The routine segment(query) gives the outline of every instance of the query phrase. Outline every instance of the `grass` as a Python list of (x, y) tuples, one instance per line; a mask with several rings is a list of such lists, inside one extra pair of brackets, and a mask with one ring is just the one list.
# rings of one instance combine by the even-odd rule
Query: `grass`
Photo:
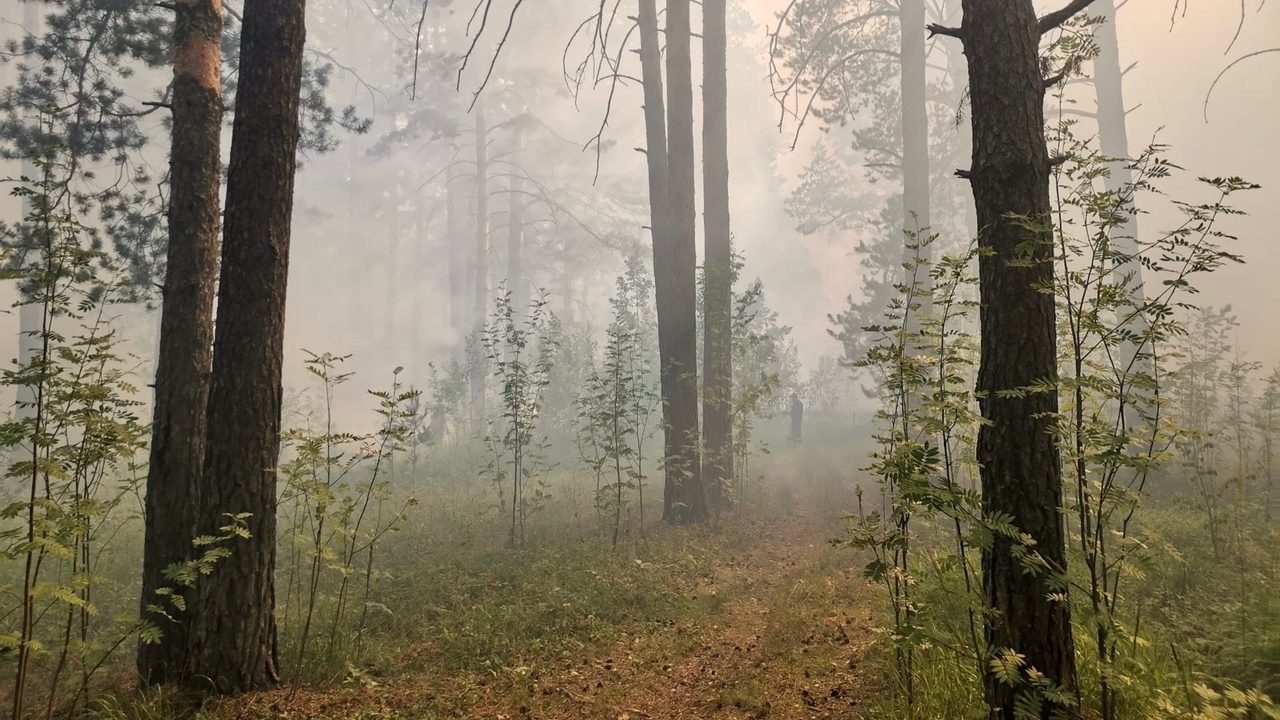
[[(866, 557), (828, 542), (841, 533), (840, 511), (853, 504), (858, 448), (809, 445), (779, 451), (757, 463), (762, 470), (744, 507), (696, 527), (665, 527), (656, 506), (647, 508), (643, 534), (632, 515), (623, 542), (614, 550), (592, 507), (587, 479), (563, 470), (555, 480), (555, 500), (530, 521), (527, 548), (506, 548), (506, 529), (491, 487), (450, 469), (445, 456), (429, 475), (412, 476), (401, 467), (396, 487), (420, 497), (407, 523), (380, 547), (365, 630), (357, 642), (351, 612), (328, 647), (330, 624), (322, 618), (299, 674), (296, 607), (281, 632), (282, 688), (271, 692), (203, 702), (169, 692), (132, 692), (131, 648), (120, 649), (82, 716), (92, 720), (323, 718), (327, 720), (470, 718), (881, 718), (885, 719), (984, 717), (975, 669), (941, 646), (916, 648), (915, 706), (905, 709), (890, 653), (883, 589), (867, 585), (861, 574)], [(1185, 542), (1185, 555), (1160, 555), (1140, 585), (1149, 644), (1123, 698), (1133, 717), (1166, 717), (1166, 707), (1192, 708), (1211, 687), (1197, 683), (1215, 672), (1270, 691), (1276, 674), (1277, 603), (1257, 592), (1239, 600), (1214, 592), (1240, 579), (1230, 566), (1213, 567), (1202, 548)], [(955, 597), (957, 578), (928, 576), (915, 596), (958, 623), (964, 610)], [(1175, 540), (1196, 531), (1179, 512), (1152, 512), (1147, 518), (1155, 535)], [(137, 534), (126, 528), (109, 566), (130, 574)], [(318, 603), (318, 618), (328, 617), (339, 573), (327, 568)], [(125, 613), (136, 603), (126, 587), (113, 586), (108, 608)], [(1081, 641), (1081, 679), (1087, 691), (1098, 675)], [(278, 588), (285, 588), (290, 571), (283, 551)], [(1175, 717), (1205, 718), (1191, 710)]]
[[(615, 551), (597, 522), (582, 478), (562, 473), (555, 484), (556, 500), (530, 521), (527, 548), (510, 550), (492, 489), (479, 482), (400, 477), (397, 483), (420, 497), (410, 522), (386, 541), (380, 556), (368, 623), (357, 655), (352, 630), (344, 627), (332, 652), (321, 642), (312, 642), (299, 683), (293, 683), (297, 649), (296, 627), (282, 629), (281, 652), (285, 685), (277, 691), (194, 704), (192, 699), (165, 692), (111, 691), (96, 697), (89, 714), (94, 720), (324, 718), (328, 720), (504, 717), (511, 718), (845, 717), (871, 704), (886, 688), (871, 655), (875, 600), (860, 576), (860, 558), (827, 542), (839, 533), (838, 508), (852, 498), (851, 476), (838, 477), (839, 458), (787, 449), (759, 464), (764, 474), (749, 505), (702, 526), (669, 528), (661, 524), (659, 507), (647, 508), (643, 538), (633, 516), (626, 539)], [(323, 582), (318, 615), (323, 616), (337, 579), (333, 572)]]

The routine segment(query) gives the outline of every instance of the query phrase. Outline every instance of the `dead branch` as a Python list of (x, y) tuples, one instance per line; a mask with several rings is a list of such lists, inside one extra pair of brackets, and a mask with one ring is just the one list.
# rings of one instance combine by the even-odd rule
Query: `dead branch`
[(1213, 82), (1207, 92), (1205, 97), (1203, 114), (1205, 122), (1208, 123), (1208, 117), (1207, 112), (1211, 94), (1221, 79), (1234, 67), (1240, 63), (1248, 59), (1265, 54), (1271, 53), (1280, 52), (1280, 47), (1276, 47), (1253, 52), (1245, 55), (1228, 64), (1218, 75)]
[(1059, 27), (1078, 13), (1090, 5), (1095, 0), (1072, 0), (1069, 4), (1062, 8), (1046, 15), (1039, 20), (1039, 31), (1041, 35), (1045, 34)]

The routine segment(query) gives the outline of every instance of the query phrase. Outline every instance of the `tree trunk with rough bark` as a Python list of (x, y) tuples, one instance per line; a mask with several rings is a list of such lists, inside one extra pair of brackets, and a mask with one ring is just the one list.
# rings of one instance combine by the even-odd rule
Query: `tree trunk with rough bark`
[(229, 168), (212, 376), (208, 415), (208, 435), (199, 526), (200, 534), (216, 534), (229, 515), (246, 513), (249, 538), (230, 542), (231, 557), (216, 562), (211, 576), (201, 577), (194, 591), (192, 646), (186, 685), (227, 693), (258, 690), (278, 683), (274, 577), (276, 534), (276, 468), (279, 456), (284, 324), (296, 154), (299, 132), (299, 100), (305, 31), (305, 0), (259, 0), (244, 7), (238, 88)]
[[(690, 0), (670, 0), (667, 5), (666, 41), (668, 165), (667, 272), (666, 317), (669, 324), (669, 361), (664, 361), (662, 373), (670, 376), (669, 393), (665, 393), (666, 447), (665, 467), (664, 520), (675, 523), (703, 521), (707, 515), (706, 495), (701, 472), (698, 406), (696, 241), (695, 166), (693, 95), (691, 52)], [(660, 300), (659, 323), (663, 316)]]
[[(154, 388), (153, 426), (145, 503), (141, 617), (158, 625), (162, 641), (138, 645), (137, 667), (141, 684), (161, 684), (181, 676), (186, 656), (189, 617), (156, 592), (164, 588), (183, 596), (187, 594), (164, 575), (165, 569), (194, 556), (193, 540), (201, 477), (205, 460), (206, 418), (212, 362), (214, 291), (217, 271), (220, 218), (221, 49), (222, 21), (220, 0), (180, 0), (174, 4), (174, 64), (168, 221), (169, 235)], [(148, 610), (154, 604), (164, 608), (170, 617)]]
[[(1032, 668), (1071, 697), (1076, 691), (1076, 674), (1069, 604), (1064, 600), (1066, 563), (1060, 456), (1053, 433), (1058, 406), (1057, 390), (1026, 392), (1032, 384), (1057, 385), (1053, 250), (1050, 223), (1050, 167), (1044, 135), (1044, 84), (1039, 59), (1041, 29), (1031, 0), (964, 0), (962, 33), (969, 69), (974, 147), (970, 177), (977, 213), (980, 246), (987, 251), (979, 258), (981, 345), (977, 386), (984, 423), (977, 444), (985, 517), (1004, 516), (1035, 544), (1026, 550), (1036, 553), (1048, 568), (1030, 574), (1017, 554), (1019, 541), (998, 533), (982, 555), (986, 644), (995, 658), (1011, 651), (1022, 655), (1021, 683), (1003, 682), (989, 667), (983, 682), (991, 718), (1012, 719), (1019, 696), (1039, 694), (1025, 679)], [(1042, 715), (1047, 718), (1056, 708), (1046, 701)]]
[(710, 501), (718, 508), (726, 507), (731, 500), (734, 474), (732, 443), (732, 257), (730, 218), (727, 113), (727, 40), (725, 0), (703, 0), (703, 112), (704, 234), (704, 348), (703, 415), (706, 449), (704, 476)]

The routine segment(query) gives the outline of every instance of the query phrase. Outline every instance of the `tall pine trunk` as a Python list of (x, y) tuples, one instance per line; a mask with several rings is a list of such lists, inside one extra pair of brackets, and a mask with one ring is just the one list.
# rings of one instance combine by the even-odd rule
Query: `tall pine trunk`
[(690, 0), (668, 0), (666, 38), (668, 162), (668, 194), (665, 248), (667, 256), (666, 303), (659, 299), (659, 324), (665, 319), (669, 327), (667, 349), (660, 349), (663, 376), (669, 376), (664, 384), (665, 456), (664, 520), (675, 523), (702, 521), (708, 513), (701, 473), (698, 407), (696, 301), (696, 235), (694, 119), (691, 56)]
[(461, 217), (464, 212), (462, 194), (459, 185), (460, 179), (455, 172), (456, 161), (451, 161), (446, 170), (446, 249), (448, 261), (449, 319), (450, 326), (455, 333), (464, 333), (468, 325), (466, 321), (466, 256), (464, 248), (465, 241)]
[[(1021, 682), (1009, 683), (989, 669), (983, 681), (991, 718), (1012, 719), (1019, 696), (1040, 694), (1027, 683), (1027, 669), (1035, 669), (1069, 696), (1076, 691), (1074, 647), (1064, 579), (1066, 564), (1060, 457), (1053, 433), (1058, 412), (1053, 254), (1049, 196), (1050, 168), (1044, 133), (1044, 87), (1039, 58), (1041, 29), (1031, 0), (964, 0), (962, 34), (969, 68), (973, 138), (971, 180), (983, 253), (979, 259), (981, 342), (977, 387), (984, 422), (977, 443), (985, 517), (1004, 516), (1035, 544), (1030, 548), (1048, 567), (1032, 574), (1018, 556), (1018, 539), (999, 533), (982, 554), (986, 644), (997, 658), (1011, 651), (1022, 655)], [(1042, 715), (1047, 718), (1056, 708), (1046, 701)], [(1039, 383), (1050, 389), (1038, 392), (1024, 390)]]
[[(658, 26), (655, 0), (639, 0), (638, 25), (641, 36), (640, 52), (644, 98), (644, 115), (646, 134), (646, 153), (650, 207), (650, 225), (653, 254), (654, 290), (657, 313), (657, 329), (660, 364), (660, 379), (664, 427), (670, 424), (670, 411), (665, 399), (670, 397), (673, 389), (672, 375), (668, 370), (672, 356), (671, 313), (672, 274), (671, 269), (671, 238), (668, 228), (668, 166), (665, 103), (661, 56), (662, 36)], [(672, 491), (669, 479), (664, 494), (664, 518), (667, 514)], [(665, 452), (670, 453), (669, 430)]]
[(512, 307), (516, 313), (522, 314), (528, 303), (527, 285), (524, 281), (524, 261), (523, 257), (525, 189), (522, 175), (523, 135), (521, 127), (517, 126), (512, 130), (512, 151), (510, 165), (511, 169), (508, 198), (508, 224), (507, 289), (512, 293)]
[[(917, 235), (915, 242), (926, 241), (931, 226), (930, 183), (926, 70), (925, 9), (924, 0), (903, 0), (900, 5), (901, 51), (901, 74), (900, 78), (903, 191), (903, 226), (905, 231)], [(919, 312), (913, 311), (908, 318), (911, 329), (918, 329)], [(917, 275), (916, 280), (928, 284), (928, 268), (924, 268)], [(915, 257), (914, 251), (904, 248), (904, 265)], [(928, 247), (919, 250), (921, 257), (927, 260), (931, 255)], [(911, 283), (913, 271), (907, 268), (906, 282)], [(922, 304), (921, 311), (927, 310), (927, 304)]]
[(215, 534), (231, 514), (246, 514), (250, 537), (230, 544), (231, 556), (216, 563), (211, 576), (201, 578), (195, 590), (191, 662), (186, 684), (225, 693), (262, 689), (278, 683), (274, 579), (276, 532), (276, 469), (279, 453), (285, 307), (296, 155), (299, 132), (299, 99), (305, 31), (305, 0), (257, 0), (244, 6), (238, 86), (229, 170), (208, 422), (209, 426), (199, 528), (202, 534)]
[[(1104, 20), (1094, 33), (1099, 52), (1094, 61), (1094, 80), (1097, 102), (1097, 117), (1101, 153), (1114, 161), (1108, 163), (1109, 174), (1104, 178), (1107, 191), (1119, 197), (1132, 193), (1133, 174), (1128, 162), (1129, 148), (1114, 0), (1097, 0), (1094, 6)], [(1134, 311), (1145, 303), (1145, 289), (1141, 264), (1135, 260), (1138, 249), (1138, 224), (1136, 208), (1132, 202), (1122, 210), (1124, 221), (1111, 232), (1112, 251), (1120, 257), (1113, 268), (1114, 282), (1125, 282), (1129, 295), (1129, 306), (1121, 310), (1120, 326), (1133, 337), (1143, 337), (1147, 331), (1146, 316)], [(1119, 367), (1129, 374), (1152, 374), (1154, 370), (1150, 358), (1139, 358), (1140, 346), (1135, 342), (1125, 342), (1120, 346)], [(1151, 398), (1139, 396), (1126, 404), (1124, 417), (1126, 429), (1133, 432), (1142, 422), (1142, 410), (1150, 411)]]
[(487, 143), (488, 139), (483, 100), (479, 100), (475, 108), (475, 224), (473, 307), (471, 347), (470, 351), (472, 363), (470, 386), (474, 422), (477, 432), (483, 427), (485, 412), (485, 393), (487, 366), (481, 339), (487, 319), (487, 303), (489, 292), (489, 242), (488, 151)]
[(727, 55), (726, 0), (703, 0), (703, 111), (704, 242), (704, 354), (703, 409), (706, 450), (704, 473), (710, 499), (718, 508), (728, 505), (734, 474), (732, 444), (732, 254), (730, 223), (727, 112)]
[(439, 278), (433, 271), (440, 266), (432, 261), (433, 250), (430, 246), (430, 228), (436, 207), (434, 198), (429, 201), (420, 196), (412, 201), (414, 219), (414, 245), (413, 276), (419, 279), (413, 283), (412, 296), (412, 307), (409, 321), (411, 328), (410, 333), (412, 340), (410, 366), (413, 370), (413, 377), (426, 378), (427, 363), (425, 310), (432, 302), (431, 293), (436, 289), (438, 280), (434, 282), (425, 282), (426, 277)]
[[(42, 347), (43, 309), (41, 304), (36, 302), (23, 302), (18, 309), (19, 328), (17, 341), (19, 362), (27, 367), (39, 354)], [(36, 385), (21, 385), (16, 388), (16, 400), (15, 417), (20, 418), (33, 418), (37, 412), (35, 407), (37, 390)], [(35, 2), (23, 3), (23, 35), (38, 39), (43, 30), (42, 5)], [(32, 156), (23, 156), (20, 167), (21, 176), (35, 183), (43, 174)], [(21, 205), (22, 219), (29, 217), (33, 207), (30, 198), (24, 198)], [(33, 125), (41, 122), (38, 113), (28, 110), (27, 123)]]
[(393, 179), (390, 185), (388, 201), (387, 229), (387, 253), (385, 298), (384, 307), (383, 352), (385, 357), (394, 359), (401, 350), (398, 346), (397, 309), (397, 299), (399, 295), (398, 280), (399, 276), (401, 228), (400, 206), (401, 202), (400, 187), (398, 181)]
[[(162, 634), (160, 643), (139, 643), (137, 665), (141, 683), (160, 684), (181, 676), (185, 656), (189, 615), (174, 608), (156, 592), (164, 587), (182, 593), (164, 574), (165, 569), (192, 556), (199, 488), (205, 457), (206, 416), (212, 360), (214, 295), (220, 222), (220, 138), (222, 114), (221, 67), (222, 8), (220, 0), (180, 0), (174, 4), (174, 66), (170, 169), (169, 236), (154, 387), (153, 427), (145, 504), (145, 531), (141, 612), (143, 619), (158, 624)], [(172, 619), (148, 611), (149, 604), (165, 607)]]

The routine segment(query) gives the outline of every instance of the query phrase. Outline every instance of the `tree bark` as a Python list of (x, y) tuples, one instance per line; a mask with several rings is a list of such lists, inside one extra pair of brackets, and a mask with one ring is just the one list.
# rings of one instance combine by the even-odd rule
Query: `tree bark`
[[(175, 7), (170, 174), (169, 235), (154, 388), (153, 426), (144, 515), (145, 531), (141, 609), (142, 619), (158, 624), (162, 634), (161, 643), (139, 643), (137, 665), (141, 684), (160, 684), (181, 676), (186, 654), (189, 617), (156, 593), (164, 587), (183, 597), (187, 594), (164, 575), (165, 568), (192, 557), (200, 481), (205, 460), (206, 418), (212, 362), (214, 289), (217, 273), (220, 215), (221, 51), (222, 21), (220, 0), (180, 0)], [(149, 604), (165, 607), (172, 620), (148, 610)]]
[(477, 432), (482, 428), (485, 412), (485, 392), (487, 369), (481, 339), (487, 320), (487, 303), (489, 292), (489, 218), (487, 130), (483, 100), (479, 100), (475, 107), (475, 228), (474, 287), (471, 350), (474, 365), (471, 375), (471, 399)]
[[(669, 326), (668, 361), (663, 362), (662, 373), (669, 376), (669, 393), (665, 394), (666, 455), (665, 464), (664, 520), (674, 523), (703, 521), (707, 515), (706, 495), (701, 476), (697, 378), (696, 253), (695, 161), (691, 56), (690, 0), (668, 0), (666, 40), (668, 163), (667, 241), (668, 270), (666, 317)], [(664, 314), (659, 302), (659, 323)]]
[(239, 78), (228, 178), (221, 270), (208, 417), (209, 427), (199, 526), (200, 534), (214, 534), (228, 522), (227, 515), (247, 513), (250, 538), (230, 543), (231, 556), (216, 563), (211, 576), (201, 578), (195, 590), (191, 661), (185, 684), (226, 693), (263, 689), (277, 683), (274, 575), (276, 534), (276, 468), (279, 456), (284, 322), (296, 154), (299, 132), (299, 99), (305, 31), (305, 0), (258, 0), (244, 7)]
[(703, 0), (703, 123), (704, 225), (704, 349), (703, 414), (706, 448), (704, 475), (710, 501), (719, 509), (730, 502), (734, 475), (732, 443), (732, 254), (730, 221), (727, 113), (727, 40), (725, 0)]
[[(672, 376), (667, 370), (671, 360), (672, 347), (670, 310), (671, 276), (670, 236), (668, 230), (668, 169), (665, 102), (661, 58), (661, 34), (658, 26), (655, 0), (639, 0), (638, 25), (641, 35), (641, 58), (650, 214), (650, 227), (653, 253), (654, 293), (657, 311), (657, 331), (659, 348), (660, 378), (664, 425), (670, 424), (670, 412), (665, 401), (672, 393)], [(668, 515), (672, 490), (669, 480), (664, 495), (664, 518)], [(671, 448), (667, 443), (664, 448), (669, 456)]]
[[(1059, 405), (1056, 390), (1033, 392), (1024, 390), (1035, 384), (1057, 385), (1053, 254), (1049, 194), (1050, 169), (1044, 134), (1044, 85), (1039, 62), (1040, 30), (1031, 0), (964, 0), (962, 32), (969, 69), (974, 147), (971, 180), (983, 253), (979, 259), (981, 344), (977, 386), (984, 423), (977, 444), (985, 517), (1005, 516), (1035, 544), (1027, 549), (1041, 557), (1049, 569), (1030, 574), (1016, 554), (1017, 540), (998, 533), (982, 557), (984, 596), (990, 612), (984, 614), (986, 644), (996, 658), (1011, 650), (1023, 656), (1022, 683), (1005, 683), (989, 669), (983, 683), (991, 718), (1011, 719), (1018, 696), (1038, 693), (1025, 682), (1027, 669), (1033, 668), (1070, 695), (1077, 689), (1069, 604), (1052, 598), (1052, 593), (1064, 593), (1066, 565), (1060, 458), (1052, 430)], [(1045, 701), (1043, 717), (1058, 709)]]

